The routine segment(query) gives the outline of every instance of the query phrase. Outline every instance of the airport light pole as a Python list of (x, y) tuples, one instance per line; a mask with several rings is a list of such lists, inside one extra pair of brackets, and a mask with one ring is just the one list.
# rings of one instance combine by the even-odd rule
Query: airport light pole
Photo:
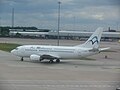
[(117, 29), (118, 32), (119, 30), (119, 22), (116, 23)]
[(12, 8), (12, 29), (14, 26), (14, 8)]
[(60, 6), (61, 2), (59, 0), (58, 5), (58, 35), (57, 39), (58, 39), (57, 45), (59, 46), (59, 36), (60, 24)]
[(1, 16), (0, 18), (0, 27), (1, 25)]
[(2, 28), (1, 23), (1, 16), (0, 19), (0, 36), (1, 34), (1, 26)]

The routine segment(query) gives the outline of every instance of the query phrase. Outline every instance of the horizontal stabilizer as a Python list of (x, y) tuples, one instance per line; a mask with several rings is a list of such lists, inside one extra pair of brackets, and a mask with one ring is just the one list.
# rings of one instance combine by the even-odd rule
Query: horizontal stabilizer
[(109, 47), (105, 48), (99, 48), (100, 53), (101, 51), (105, 51), (111, 48)]

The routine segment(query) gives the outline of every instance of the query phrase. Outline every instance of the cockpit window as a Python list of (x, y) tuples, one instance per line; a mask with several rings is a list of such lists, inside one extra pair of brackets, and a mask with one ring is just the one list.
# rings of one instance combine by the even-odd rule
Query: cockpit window
[(15, 48), (15, 50), (18, 50), (18, 48)]

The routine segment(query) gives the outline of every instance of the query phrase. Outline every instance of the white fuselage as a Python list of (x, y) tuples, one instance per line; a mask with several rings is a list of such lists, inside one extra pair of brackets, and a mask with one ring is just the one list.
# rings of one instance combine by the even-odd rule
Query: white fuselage
[(100, 52), (101, 51), (108, 49), (109, 48), (99, 48), (100, 41), (103, 30), (103, 28), (99, 27), (90, 37), (86, 42), (80, 45), (74, 46), (53, 46), (37, 45), (26, 45), (20, 46), (15, 49), (11, 51), (11, 53), (20, 57), (21, 57), (21, 60), (22, 62), (24, 57), (28, 57), (32, 60), (39, 60), (41, 61), (45, 59), (49, 59), (51, 63), (52, 62), (53, 62), (54, 59), (56, 59), (56, 62), (60, 62), (60, 59), (77, 59), (79, 58), (88, 56), (96, 54)]
[(12, 53), (20, 57), (29, 57), (34, 54), (36, 55), (40, 55), (39, 56), (47, 54), (48, 55), (53, 55), (61, 59), (74, 59), (72, 58), (77, 59), (83, 57), (84, 57), (96, 54), (97, 53), (99, 52), (89, 51), (89, 49), (87, 48), (79, 47), (75, 47), (61, 46), (49, 46), (35, 45), (25, 45), (23, 46), (19, 46), (18, 48), (11, 51)]

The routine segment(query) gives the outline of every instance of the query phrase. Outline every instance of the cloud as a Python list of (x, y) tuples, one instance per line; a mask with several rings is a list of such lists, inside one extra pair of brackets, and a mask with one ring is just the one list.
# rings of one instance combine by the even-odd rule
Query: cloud
[[(110, 25), (112, 25), (120, 20), (120, 10), (119, 6), (120, 4), (120, 0), (59, 0), (62, 2), (61, 5), (61, 27), (67, 29), (71, 29), (69, 25), (74, 26), (74, 22), (76, 24), (76, 28), (82, 26), (84, 29), (85, 27), (83, 26), (88, 26), (93, 25), (94, 27), (96, 23), (97, 24), (96, 26), (100, 25), (104, 25), (106, 23)], [(57, 29), (57, 25), (58, 9), (58, 1), (54, 0), (0, 0), (0, 10), (1, 24), (4, 25), (11, 25), (11, 12), (13, 7), (15, 11), (15, 25), (19, 25), (23, 26), (26, 25), (26, 26), (30, 25), (35, 26), (39, 28), (46, 28)]]
[[(119, 17), (119, 12), (117, 11), (119, 11), (117, 7), (111, 6), (102, 6), (98, 7), (87, 7), (83, 9), (82, 8), (80, 15), (81, 13), (82, 17), (90, 18), (98, 20), (114, 20), (112, 19), (117, 20)], [(111, 11), (112, 11), (112, 12), (111, 13)]]

